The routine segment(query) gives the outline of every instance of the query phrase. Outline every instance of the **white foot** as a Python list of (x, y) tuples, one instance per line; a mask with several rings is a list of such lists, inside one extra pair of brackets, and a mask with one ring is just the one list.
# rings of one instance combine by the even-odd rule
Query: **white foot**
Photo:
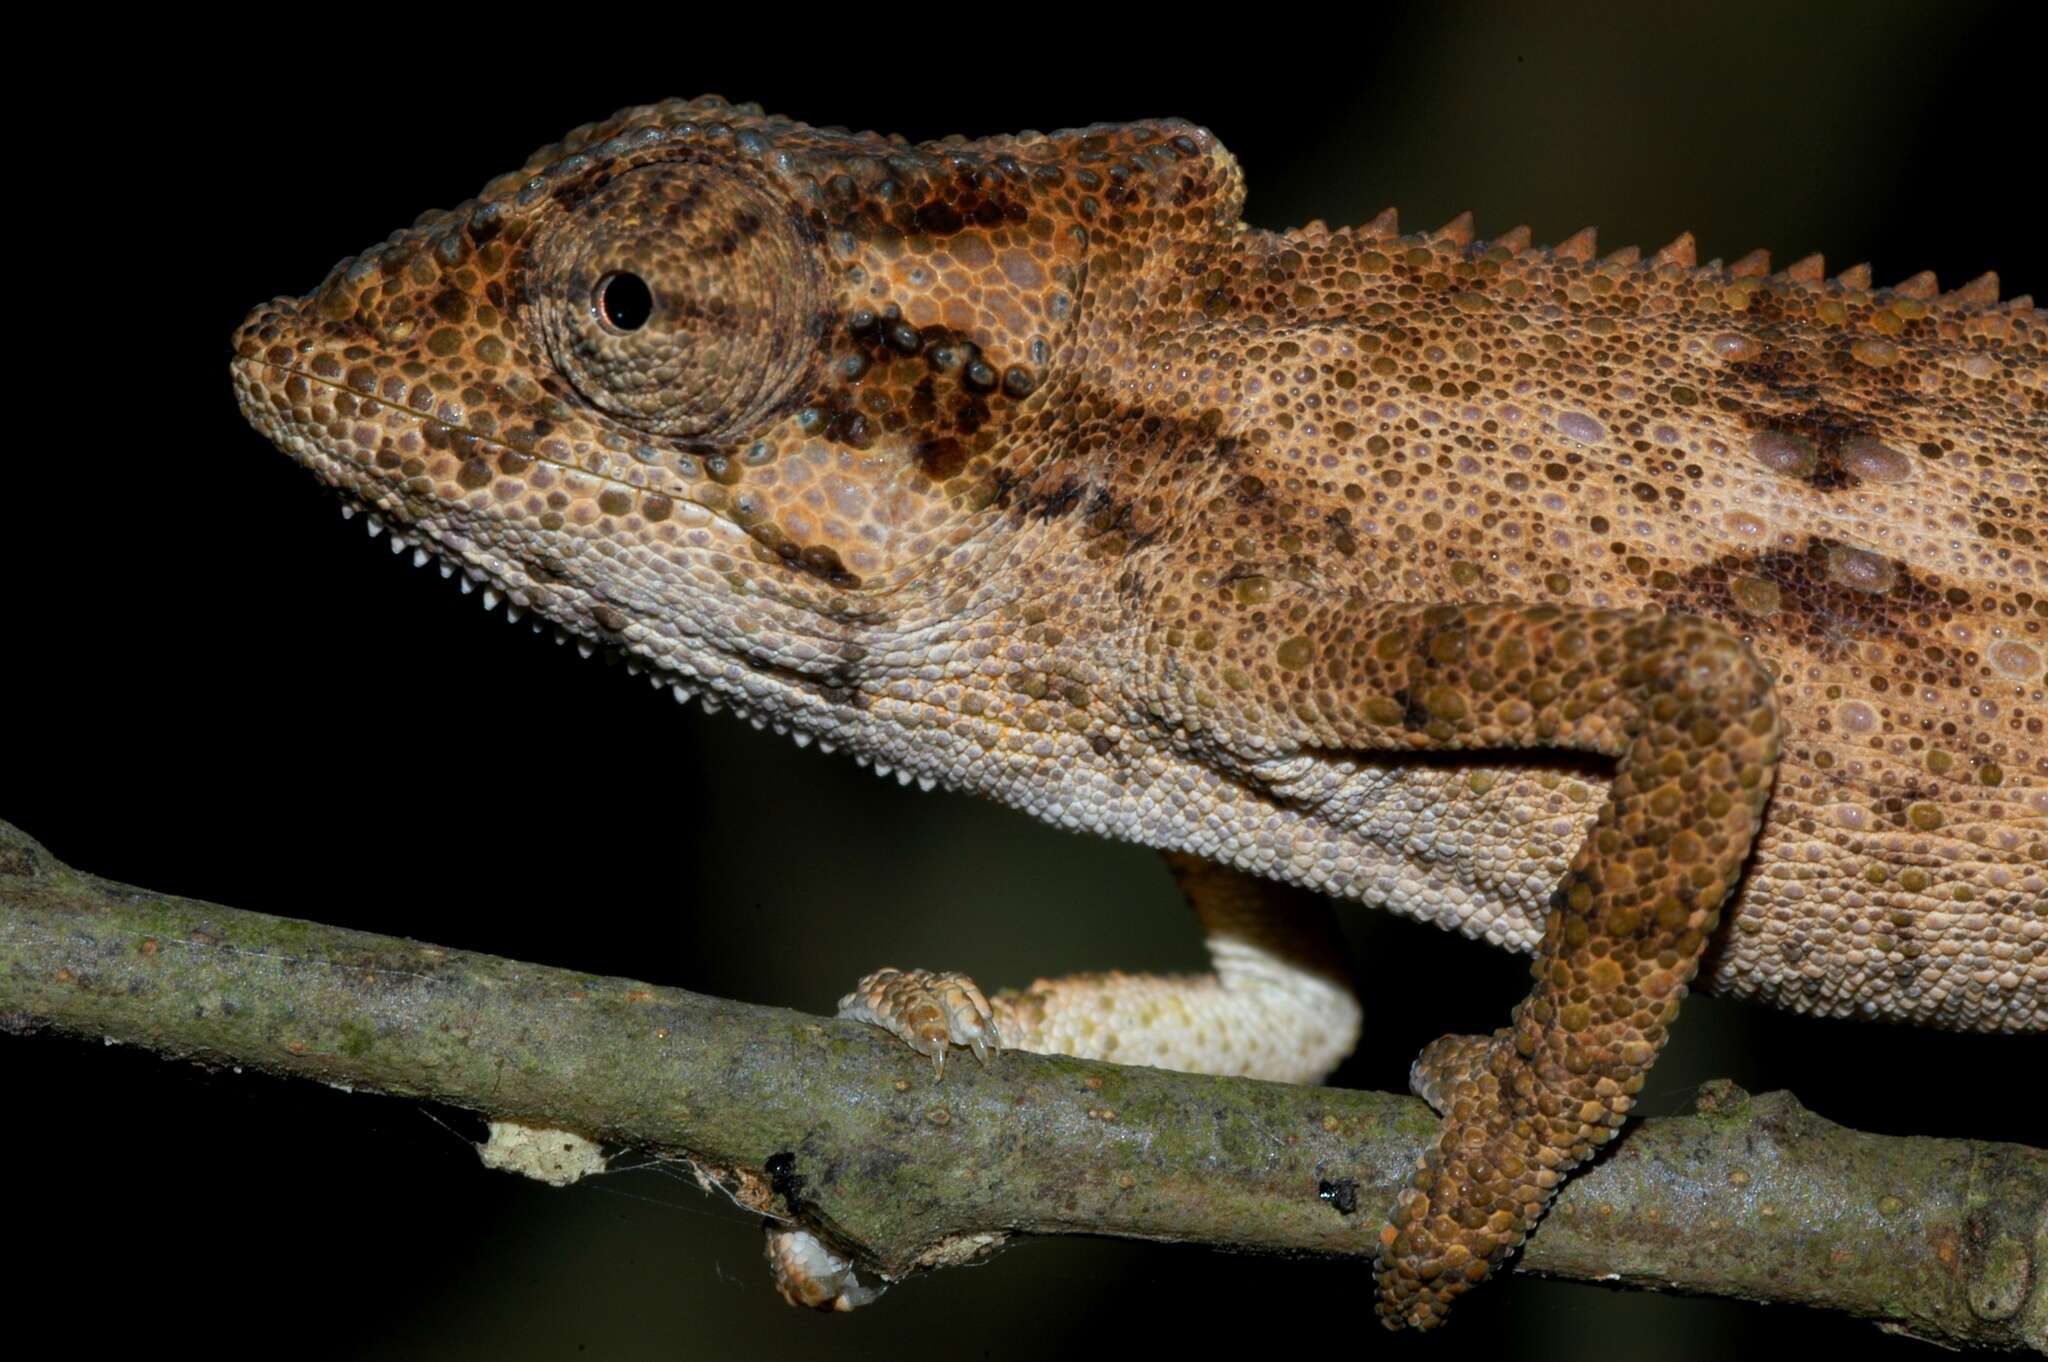
[(946, 1053), (951, 1046), (966, 1046), (983, 1064), (1003, 1048), (990, 1005), (979, 987), (963, 973), (885, 968), (867, 976), (839, 1002), (838, 1016), (878, 1025), (933, 1061), (935, 1072), (942, 1079)]

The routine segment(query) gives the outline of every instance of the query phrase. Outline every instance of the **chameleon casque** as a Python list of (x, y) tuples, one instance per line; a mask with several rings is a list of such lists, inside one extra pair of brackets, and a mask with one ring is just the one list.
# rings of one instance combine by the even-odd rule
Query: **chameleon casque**
[[(234, 386), (249, 422), (396, 536), (514, 608), (630, 658), (658, 683), (917, 781), (985, 794), (1058, 824), (1162, 848), (1208, 932), (1213, 975), (1081, 975), (987, 998), (962, 975), (881, 970), (841, 1003), (932, 1056), (1011, 1047), (1307, 1082), (1348, 1052), (1360, 1021), (1327, 926), (1260, 892), (1273, 879), (1375, 904), (1535, 956), (1532, 990), (1503, 1031), (1432, 1044), (1411, 1075), (1444, 1124), (1379, 1237), (1379, 1315), (1390, 1326), (1430, 1327), (1529, 1232), (1561, 1180), (1619, 1128), (1690, 985), (1802, 1012), (1982, 1031), (2048, 1031), (2048, 320), (1988, 276), (1947, 294), (1926, 274), (1877, 290), (1867, 270), (1695, 261), (1692, 240), (1598, 256), (1591, 230), (1541, 249), (1525, 229), (1479, 241), (1468, 218), (1403, 237), (1391, 213), (1356, 229), (1245, 227), (1239, 167), (1207, 130), (1175, 120), (932, 144), (807, 126), (707, 97), (622, 111), (336, 268), (311, 295), (261, 304), (235, 335)], [(770, 1236), (784, 1294), (813, 1305), (859, 1303), (849, 1266), (799, 1230)]]

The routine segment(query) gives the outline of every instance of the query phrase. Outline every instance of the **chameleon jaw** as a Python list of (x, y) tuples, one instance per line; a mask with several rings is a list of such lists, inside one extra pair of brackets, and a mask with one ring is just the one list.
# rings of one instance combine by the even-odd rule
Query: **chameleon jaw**
[[(280, 419), (261, 394), (270, 391), (262, 372), (280, 375), (279, 387), (292, 376), (341, 392), (350, 391), (288, 367), (237, 356), (233, 366), (238, 399), (250, 424), (337, 492), (343, 519), (361, 519), (370, 538), (383, 538), (395, 555), (409, 552), (415, 568), (433, 564), (442, 579), (454, 579), (464, 596), (475, 595), (488, 613), (502, 605), (508, 623), (527, 622), (535, 634), (550, 633), (556, 645), (574, 644), (579, 655), (621, 666), (684, 705), (697, 700), (709, 715), (729, 710), (752, 727), (789, 737), (802, 749), (813, 745), (830, 755), (848, 740), (845, 721), (817, 706), (792, 702), (780, 693), (795, 685), (765, 683), (760, 667), (701, 668), (678, 656), (642, 653), (619, 636), (579, 626), (577, 613), (537, 600), (532, 582), (518, 580), (508, 561), (479, 548), (443, 516), (417, 514), (379, 480), (317, 438), (310, 427)], [(929, 793), (939, 785), (939, 775), (855, 751), (855, 763)], [(737, 540), (741, 531), (720, 516), (691, 507), (706, 526), (721, 526)]]

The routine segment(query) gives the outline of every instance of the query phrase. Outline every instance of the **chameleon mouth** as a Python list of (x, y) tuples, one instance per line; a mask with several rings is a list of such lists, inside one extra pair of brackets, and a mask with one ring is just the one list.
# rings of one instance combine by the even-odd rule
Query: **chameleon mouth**
[[(362, 521), (370, 538), (382, 537), (396, 556), (409, 552), (415, 568), (430, 564), (493, 612), (502, 604), (509, 622), (526, 621), (536, 634), (551, 630), (555, 642), (624, 667), (685, 704), (696, 698), (712, 714), (727, 708), (753, 725), (834, 751), (835, 713), (847, 706), (846, 682), (710, 647), (711, 664), (699, 667), (687, 653), (652, 656), (632, 649), (621, 630), (616, 638), (593, 627), (567, 592), (536, 578), (519, 552), (494, 549), (467, 531), (498, 522), (538, 534), (514, 509), (410, 491), (406, 484), (425, 475), (428, 456), (445, 461), (512, 456), (555, 472), (640, 494), (642, 487), (496, 439), (419, 408), (394, 375), (381, 391), (366, 390), (334, 357), (299, 339), (298, 300), (280, 298), (254, 309), (236, 334), (230, 367), (239, 408), (249, 424), (338, 495), (343, 518)], [(675, 497), (672, 514), (677, 520), (729, 540), (734, 551), (752, 551), (754, 540), (736, 521), (690, 498)], [(936, 785), (935, 775), (895, 766), (856, 752), (858, 763), (928, 790)], [(550, 552), (559, 558), (580, 554), (585, 541), (574, 532), (549, 535)], [(425, 438), (433, 426), (438, 444)]]
[[(332, 356), (309, 351), (306, 356), (275, 342), (258, 352), (244, 340), (260, 320), (276, 320), (280, 299), (257, 309), (236, 335), (237, 352), (230, 361), (239, 408), (250, 425), (357, 508), (394, 526), (394, 544), (424, 543), (478, 580), (495, 575), (500, 591), (518, 598), (523, 589), (510, 571), (491, 571), (487, 553), (459, 532), (461, 522), (493, 519), (493, 509), (466, 498), (408, 494), (406, 485), (425, 474), (427, 457), (448, 460), (484, 467), (509, 459), (549, 470), (554, 476), (615, 489), (631, 499), (653, 494), (680, 524), (726, 536), (728, 552), (752, 553), (756, 538), (726, 508), (701, 501), (684, 486), (654, 488), (551, 456), (530, 444), (515, 445), (415, 404), (401, 380), (388, 376), (382, 392), (359, 385)], [(406, 426), (394, 455), (386, 436), (394, 419)], [(330, 413), (312, 406), (315, 391), (329, 394)], [(562, 541), (572, 553), (580, 550), (581, 541), (572, 536)]]
[[(364, 514), (366, 528), (373, 539), (390, 529), (388, 542), (394, 555), (410, 549), (415, 567), (435, 560), (444, 579), (460, 573), (465, 595), (483, 586), (487, 610), (516, 593), (508, 572), (497, 571), (466, 539), (411, 513), (398, 489), (397, 471), (381, 477), (371, 456), (350, 457), (334, 430), (338, 421), (323, 421), (309, 409), (308, 396), (315, 387), (357, 402), (380, 401), (346, 384), (335, 383), (293, 366), (238, 354), (231, 363), (238, 404), (249, 425), (338, 494), (344, 519)], [(416, 425), (432, 418), (402, 404), (384, 404), (384, 409)]]
[(301, 310), (306, 300), (280, 296), (254, 308), (233, 334), (231, 365), (238, 405), (246, 421), (324, 482), (368, 509), (427, 533), (436, 517), (469, 518), (490, 512), (465, 497), (404, 495), (406, 484), (423, 476), (448, 478), (447, 462), (493, 464), (510, 459), (637, 497), (656, 493), (698, 524), (722, 523), (736, 536), (747, 537), (744, 527), (679, 487), (652, 487), (553, 456), (533, 442), (514, 444), (466, 423), (461, 410), (432, 409), (433, 392), (418, 383), (337, 354), (308, 336)]
[[(325, 421), (298, 418), (293, 382), (345, 395), (416, 423), (438, 419), (405, 403), (388, 401), (288, 364), (239, 352), (230, 362), (238, 403), (249, 425), (337, 493), (343, 519), (361, 520), (370, 538), (383, 538), (395, 556), (408, 553), (416, 569), (433, 563), (442, 579), (454, 579), (463, 595), (475, 595), (488, 613), (502, 605), (508, 623), (526, 622), (535, 634), (550, 633), (556, 645), (574, 645), (580, 657), (601, 659), (670, 692), (680, 705), (697, 700), (708, 714), (729, 709), (756, 729), (769, 729), (807, 748), (814, 740), (827, 753), (837, 750), (826, 725), (800, 726), (777, 716), (768, 703), (769, 668), (731, 668), (716, 678), (677, 659), (648, 660), (620, 643), (563, 624), (532, 597), (530, 583), (518, 580), (512, 558), (489, 554), (454, 527), (412, 515), (399, 491), (399, 475), (380, 475), (372, 459), (353, 458), (338, 449)], [(931, 790), (935, 778), (874, 760), (874, 772)], [(696, 503), (683, 503), (706, 524), (743, 539), (740, 528)], [(784, 684), (817, 693), (817, 678), (791, 674), (778, 677)], [(483, 436), (473, 436), (481, 446), (510, 449)], [(552, 460), (539, 459), (558, 468), (594, 476)], [(855, 753), (858, 765), (871, 765), (868, 755)]]
[[(435, 564), (441, 579), (455, 579), (463, 595), (479, 595), (486, 612), (504, 604), (507, 621), (518, 623), (531, 611), (530, 627), (538, 635), (550, 626), (557, 644), (574, 642), (581, 656), (602, 656), (671, 689), (679, 703), (695, 698), (707, 680), (680, 666), (644, 664), (625, 647), (548, 620), (510, 557), (489, 553), (459, 530), (460, 506), (434, 502), (425, 507), (441, 515), (417, 515), (402, 492), (403, 468), (378, 469), (371, 439), (358, 439), (359, 454), (350, 454), (334, 426), (354, 415), (373, 428), (392, 416), (417, 429), (439, 418), (401, 400), (397, 402), (269, 355), (252, 354), (242, 342), (260, 320), (279, 320), (276, 309), (291, 301), (281, 299), (256, 310), (237, 335), (237, 351), (230, 364), (238, 404), (247, 423), (337, 494), (343, 519), (361, 519), (370, 538), (383, 537), (395, 556), (409, 551), (415, 568)], [(349, 415), (323, 419), (312, 409), (311, 396), (316, 389), (364, 406)], [(479, 448), (510, 449), (475, 433), (449, 427)], [(706, 690), (705, 707), (716, 712), (720, 702)], [(534, 455), (522, 455), (561, 469), (563, 464)], [(707, 524), (719, 518), (696, 508)]]
[[(511, 453), (526, 461), (636, 492), (643, 490), (633, 484), (554, 459), (537, 451), (520, 449), (387, 394), (366, 391), (353, 384), (269, 359), (238, 355), (231, 361), (239, 405), (246, 420), (274, 443), (342, 493), (353, 496), (361, 504), (415, 524), (418, 520), (394, 505), (387, 505), (336, 473), (347, 469), (371, 485), (398, 485), (409, 475), (402, 466), (380, 471), (368, 444), (374, 437), (374, 423), (390, 413), (412, 424), (414, 437), (427, 425), (437, 426), (464, 453), (499, 455)], [(358, 413), (338, 414), (334, 420), (302, 419), (297, 412), (302, 393), (316, 387), (360, 405)], [(336, 447), (342, 443), (333, 427), (358, 417), (369, 438), (358, 438), (364, 454), (353, 458)], [(277, 375), (274, 384), (260, 375)], [(706, 507), (706, 519), (718, 519)]]

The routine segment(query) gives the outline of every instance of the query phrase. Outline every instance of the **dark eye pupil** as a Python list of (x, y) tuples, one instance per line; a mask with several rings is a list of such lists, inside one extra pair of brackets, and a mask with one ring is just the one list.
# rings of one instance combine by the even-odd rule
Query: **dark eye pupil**
[(598, 308), (605, 322), (616, 331), (634, 332), (647, 322), (653, 310), (654, 298), (646, 282), (634, 273), (618, 273), (607, 276), (600, 284), (598, 290)]

